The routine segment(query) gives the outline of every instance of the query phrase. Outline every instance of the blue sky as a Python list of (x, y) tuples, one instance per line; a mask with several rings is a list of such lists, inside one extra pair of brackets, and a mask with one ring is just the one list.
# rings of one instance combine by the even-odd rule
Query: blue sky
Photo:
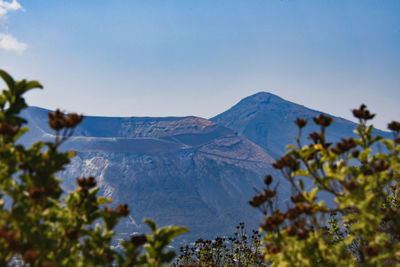
[[(53, 109), (59, 107), (68, 111), (77, 111), (89, 115), (126, 116), (147, 116), (194, 115), (208, 118), (226, 110), (244, 97), (260, 91), (268, 91), (294, 102), (346, 118), (351, 118), (350, 110), (364, 102), (378, 114), (374, 124), (384, 129), (388, 121), (400, 119), (400, 1), (370, 0), (274, 0), (152, 1), (110, 0), (86, 1), (64, 0), (51, 1), (0, 0), (0, 66), (17, 78), (37, 79), (44, 84), (45, 90), (28, 93), (29, 104)], [(13, 4), (12, 8), (5, 6), (6, 2)]]

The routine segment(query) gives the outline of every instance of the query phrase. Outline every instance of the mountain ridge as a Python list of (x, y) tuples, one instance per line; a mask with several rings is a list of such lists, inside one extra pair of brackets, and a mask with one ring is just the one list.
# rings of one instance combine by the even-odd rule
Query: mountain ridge
[[(118, 227), (120, 234), (146, 230), (140, 222), (146, 217), (154, 218), (160, 225), (179, 224), (189, 227), (192, 231), (192, 240), (205, 233), (211, 238), (215, 234), (232, 231), (235, 223), (244, 220), (254, 228), (261, 217), (256, 211), (249, 208), (247, 202), (254, 193), (253, 187), (261, 187), (263, 177), (273, 159), (260, 147), (241, 135), (223, 126), (205, 119), (191, 116), (159, 118), (139, 117), (113, 118), (93, 117), (89, 116), (77, 127), (73, 136), (61, 146), (61, 150), (74, 150), (78, 153), (72, 160), (67, 169), (59, 174), (63, 181), (63, 186), (67, 191), (75, 189), (75, 177), (86, 176), (93, 176), (97, 178), (101, 194), (112, 199), (115, 204), (128, 203), (132, 211), (131, 217)], [(28, 145), (37, 140), (51, 141), (54, 135), (47, 124), (47, 110), (38, 108), (29, 108), (23, 113), (31, 130), (22, 138), (22, 142)]]
[[(189, 227), (193, 232), (185, 237), (192, 241), (199, 237), (212, 238), (216, 235), (231, 233), (238, 222), (244, 221), (252, 228), (257, 228), (263, 216), (247, 204), (255, 193), (254, 188), (262, 188), (264, 174), (271, 174), (275, 177), (274, 184), (280, 183), (278, 194), (283, 209), (290, 193), (290, 186), (271, 165), (276, 159), (285, 153), (285, 145), (293, 142), (298, 130), (293, 121), (298, 117), (303, 117), (309, 120), (302, 139), (305, 142), (309, 133), (318, 129), (312, 122), (312, 118), (322, 113), (288, 101), (270, 93), (260, 92), (243, 99), (226, 111), (210, 119), (193, 116), (173, 117), (120, 117), (86, 116), (69, 140), (62, 145), (61, 149), (78, 151), (68, 168), (59, 174), (63, 181), (63, 186), (67, 191), (75, 189), (75, 178), (83, 176), (93, 176), (97, 178), (101, 194), (111, 198), (115, 204), (127, 203), (133, 212), (130, 217), (118, 226), (118, 233), (123, 236), (133, 232), (145, 231), (145, 227), (140, 223), (146, 216), (155, 219), (160, 225), (175, 224)], [(30, 107), (21, 114), (27, 119), (31, 130), (21, 138), (21, 142), (28, 145), (37, 140), (51, 141), (55, 135), (46, 122), (48, 110), (37, 107)], [(334, 122), (327, 132), (327, 137), (331, 142), (352, 134), (355, 123), (334, 116)]]
[[(357, 124), (341, 117), (333, 116), (324, 112), (318, 111), (286, 100), (273, 94), (265, 92), (259, 92), (241, 100), (229, 109), (210, 119), (212, 121), (234, 130), (241, 134), (262, 147), (271, 154), (277, 157), (286, 153), (285, 145), (294, 144), (295, 138), (298, 134), (298, 129), (294, 122), (299, 117), (307, 119), (309, 121), (307, 126), (303, 129), (302, 140), (303, 143), (307, 142), (308, 135), (313, 131), (319, 131), (319, 128), (313, 124), (312, 119), (320, 114), (328, 115), (334, 119), (332, 124), (327, 130), (327, 136), (330, 142), (338, 142), (342, 137), (349, 136), (354, 136), (353, 131)], [(387, 137), (389, 133), (379, 130), (375, 130), (376, 133)]]

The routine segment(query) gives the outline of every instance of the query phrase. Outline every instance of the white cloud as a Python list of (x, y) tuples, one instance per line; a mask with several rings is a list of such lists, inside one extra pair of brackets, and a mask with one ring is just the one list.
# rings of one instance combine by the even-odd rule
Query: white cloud
[(8, 2), (3, 0), (0, 0), (0, 19), (5, 19), (8, 12), (11, 11), (23, 10), (22, 6), (21, 5), (17, 0), (13, 0), (12, 2)]
[(24, 52), (27, 48), (27, 44), (20, 42), (14, 37), (12, 35), (8, 34), (0, 33), (0, 48), (1, 48), (8, 51), (12, 51), (16, 52), (20, 54)]
[[(27, 44), (18, 41), (15, 37), (8, 33), (4, 33), (0, 32), (0, 49), (3, 49), (9, 51), (13, 51), (21, 54), (22, 53), (27, 49)], [(7, 19), (7, 14), (11, 11), (13, 11), (24, 10), (20, 3), (16, 0), (12, 0), (11, 2), (0, 0), (0, 27), (6, 27), (4, 26)]]

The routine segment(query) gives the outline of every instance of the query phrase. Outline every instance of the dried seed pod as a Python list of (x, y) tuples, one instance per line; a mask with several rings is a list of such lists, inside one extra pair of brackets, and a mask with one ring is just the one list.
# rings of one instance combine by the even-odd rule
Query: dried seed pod
[(267, 199), (274, 197), (276, 195), (276, 191), (272, 190), (268, 188), (264, 190), (264, 195), (266, 198)]
[(264, 194), (259, 193), (261, 194), (259, 194), (255, 195), (251, 201), (249, 201), (249, 203), (251, 206), (256, 208), (262, 205), (267, 200), (264, 195)]
[(382, 160), (380, 160), (376, 162), (373, 162), (373, 166), (376, 172), (381, 172), (387, 170), (389, 168), (389, 164)]
[(127, 216), (130, 214), (130, 210), (128, 209), (128, 205), (126, 204), (122, 205), (119, 205), (116, 210), (116, 212), (121, 214), (121, 215), (126, 217)]
[(305, 200), (304, 196), (302, 195), (304, 194), (299, 193), (299, 194), (295, 196), (291, 196), (291, 201), (294, 203), (304, 202)]
[(279, 248), (275, 245), (271, 244), (268, 244), (266, 247), (267, 250), (269, 254), (275, 255), (276, 254), (279, 252)]
[(322, 143), (323, 140), (325, 140), (325, 135), (323, 133), (313, 132), (309, 135), (309, 139), (311, 139), (315, 144)]
[(147, 241), (147, 238), (145, 234), (133, 234), (130, 239), (131, 243), (133, 243), (134, 246), (137, 247), (144, 245)]
[(272, 217), (271, 216), (267, 216), (265, 219), (263, 224), (261, 224), (261, 228), (266, 231), (270, 231), (274, 229), (275, 229), (276, 226), (275, 225), (272, 220)]
[(83, 192), (86, 193), (88, 192), (88, 190), (96, 186), (97, 183), (94, 177), (89, 177), (87, 178), (78, 178), (76, 179), (77, 183), (79, 186), (78, 190)]
[(31, 188), (28, 193), (29, 195), (32, 199), (38, 199), (45, 195), (46, 191), (47, 190), (43, 187), (33, 187), (35, 188)]
[(295, 236), (297, 233), (297, 228), (294, 224), (293, 226), (285, 228), (285, 230), (288, 234), (290, 236)]
[(0, 237), (2, 237), (8, 243), (13, 243), (15, 240), (15, 235), (13, 231), (7, 226), (0, 226)]
[(309, 231), (308, 231), (304, 229), (300, 229), (297, 234), (299, 240), (303, 240), (308, 238), (309, 235)]
[(365, 248), (365, 251), (368, 256), (373, 257), (377, 256), (379, 252), (379, 250), (378, 246), (374, 245), (373, 246), (369, 246)]
[(356, 149), (357, 150), (353, 150), (352, 152), (352, 156), (355, 158), (357, 158), (359, 156), (360, 152), (360, 151)]
[(302, 213), (302, 211), (300, 207), (296, 205), (294, 208), (289, 209), (286, 213), (286, 217), (291, 220), (293, 220), (299, 217)]
[(273, 177), (270, 175), (266, 175), (264, 178), (264, 182), (267, 186), (271, 184), (273, 180)]
[(65, 127), (68, 128), (73, 128), (77, 126), (83, 119), (83, 116), (75, 113), (71, 113), (70, 115), (69, 113), (65, 119)]
[(359, 183), (357, 182), (353, 179), (352, 179), (347, 182), (342, 182), (343, 186), (348, 190), (351, 191), (355, 189), (359, 186)]
[(52, 113), (49, 113), (48, 116), (49, 122), (49, 126), (54, 130), (58, 131), (64, 128), (73, 128), (77, 126), (83, 119), (83, 116), (75, 113), (68, 114), (67, 116), (62, 112), (58, 109)]
[(285, 219), (285, 214), (284, 214), (279, 211), (275, 213), (272, 217), (272, 222), (277, 226), (281, 224)]
[(359, 109), (355, 109), (352, 111), (354, 116), (355, 117), (361, 120), (370, 120), (374, 118), (375, 114), (370, 113), (370, 112), (367, 108), (366, 110), (366, 105), (362, 104)]
[(13, 136), (18, 132), (20, 128), (18, 127), (14, 127), (11, 125), (5, 122), (1, 122), (0, 125), (0, 134), (4, 135)]
[(104, 207), (104, 210), (106, 213), (112, 215), (110, 214), (114, 214), (114, 210), (112, 210), (112, 209), (108, 207)]
[(39, 255), (39, 251), (35, 250), (28, 250), (24, 253), (23, 257), (24, 261), (29, 263), (33, 263), (38, 257)]
[(75, 229), (68, 229), (70, 230), (66, 230), (64, 234), (68, 239), (72, 240), (76, 240), (79, 236), (79, 232)]
[(52, 113), (48, 113), (49, 124), (50, 128), (51, 128), (56, 131), (60, 130), (65, 127), (65, 124), (64, 113), (58, 109)]
[(286, 155), (279, 159), (274, 163), (273, 162), (272, 166), (277, 169), (282, 169), (285, 167), (289, 168), (290, 170), (295, 171), (299, 169), (300, 167), (300, 163), (295, 160), (290, 154), (286, 154)]
[(295, 123), (300, 129), (305, 127), (307, 124), (307, 120), (302, 118), (299, 118), (295, 120)]
[(342, 141), (336, 144), (336, 146), (331, 150), (336, 154), (341, 154), (347, 152), (357, 146), (357, 145), (354, 139), (352, 138), (348, 138), (350, 139), (342, 139)]
[(304, 206), (304, 213), (308, 215), (313, 215), (315, 213), (315, 209), (311, 206)]
[(321, 114), (313, 119), (315, 123), (315, 124), (319, 125), (323, 127), (327, 127), (330, 126), (333, 121), (334, 120), (330, 117), (323, 115), (325, 114)]
[(394, 121), (392, 121), (392, 122), (388, 124), (388, 129), (389, 129), (395, 132), (399, 132), (400, 130), (400, 122)]

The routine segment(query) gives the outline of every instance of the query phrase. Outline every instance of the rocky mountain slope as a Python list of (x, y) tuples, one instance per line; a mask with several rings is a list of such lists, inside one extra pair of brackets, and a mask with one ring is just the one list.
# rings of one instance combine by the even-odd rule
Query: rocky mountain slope
[[(273, 160), (262, 148), (241, 135), (225, 127), (205, 119), (194, 117), (143, 118), (132, 117), (124, 118), (91, 117), (87, 116), (69, 141), (62, 145), (62, 149), (71, 149), (78, 152), (66, 170), (59, 175), (64, 179), (64, 187), (68, 190), (75, 188), (75, 178), (82, 176), (95, 176), (101, 187), (101, 194), (111, 198), (115, 204), (127, 202), (132, 211), (131, 217), (118, 227), (120, 232), (128, 234), (135, 231), (143, 231), (142, 219), (148, 217), (152, 218), (162, 225), (172, 224), (188, 226), (192, 231), (186, 238), (202, 236), (212, 237), (216, 234), (233, 231), (233, 227), (240, 221), (245, 221), (254, 228), (262, 217), (247, 204), (254, 193), (253, 187), (261, 187), (263, 177), (268, 171)], [(31, 107), (24, 114), (31, 130), (23, 139), (24, 144), (28, 144), (37, 139), (50, 140), (55, 137), (47, 124), (47, 110)]]
[[(286, 151), (285, 146), (288, 144), (294, 144), (295, 140), (294, 138), (298, 133), (298, 129), (294, 122), (297, 118), (301, 117), (307, 119), (309, 123), (303, 131), (302, 137), (303, 143), (309, 143), (308, 137), (309, 133), (320, 130), (312, 123), (312, 118), (316, 117), (322, 112), (310, 109), (298, 104), (283, 99), (276, 95), (265, 92), (260, 92), (245, 98), (228, 110), (210, 119), (210, 120), (236, 131), (262, 147), (271, 155), (275, 157), (281, 157)], [(327, 131), (327, 137), (330, 142), (336, 142), (344, 137), (353, 135), (356, 124), (342, 118), (332, 116), (327, 114), (335, 119)], [(376, 130), (376, 134), (384, 136), (389, 136), (386, 132)]]
[[(303, 141), (307, 141), (308, 133), (317, 129), (311, 122), (320, 112), (292, 103), (272, 94), (261, 92), (244, 99), (227, 111), (209, 120), (196, 117), (165, 117), (161, 118), (141, 117), (98, 117), (86, 116), (82, 124), (78, 126), (69, 141), (62, 145), (62, 149), (74, 150), (78, 152), (66, 170), (60, 173), (65, 189), (72, 190), (75, 186), (75, 178), (85, 176), (96, 176), (101, 188), (100, 193), (112, 199), (115, 204), (127, 203), (132, 211), (131, 216), (119, 226), (119, 233), (123, 236), (136, 231), (144, 231), (142, 220), (147, 217), (155, 219), (160, 225), (175, 224), (189, 227), (192, 232), (185, 237), (191, 241), (199, 236), (211, 238), (218, 234), (231, 233), (238, 222), (244, 221), (251, 227), (257, 227), (262, 218), (258, 211), (251, 208), (248, 203), (254, 194), (254, 188), (261, 188), (264, 175), (268, 173), (274, 174), (276, 183), (280, 182), (279, 191), (280, 204), (284, 206), (289, 194), (290, 186), (271, 168), (271, 163), (285, 152), (285, 145), (293, 143), (297, 130), (294, 121), (298, 116), (311, 120), (305, 130)], [(49, 140), (54, 138), (53, 131), (47, 126), (47, 110), (30, 106), (23, 115), (29, 122), (30, 132), (22, 137), (22, 142), (27, 145), (38, 139)], [(342, 137), (351, 135), (356, 124), (340, 118), (334, 118), (334, 122), (328, 131), (328, 140), (335, 141)], [(379, 134), (387, 135), (379, 130)]]

